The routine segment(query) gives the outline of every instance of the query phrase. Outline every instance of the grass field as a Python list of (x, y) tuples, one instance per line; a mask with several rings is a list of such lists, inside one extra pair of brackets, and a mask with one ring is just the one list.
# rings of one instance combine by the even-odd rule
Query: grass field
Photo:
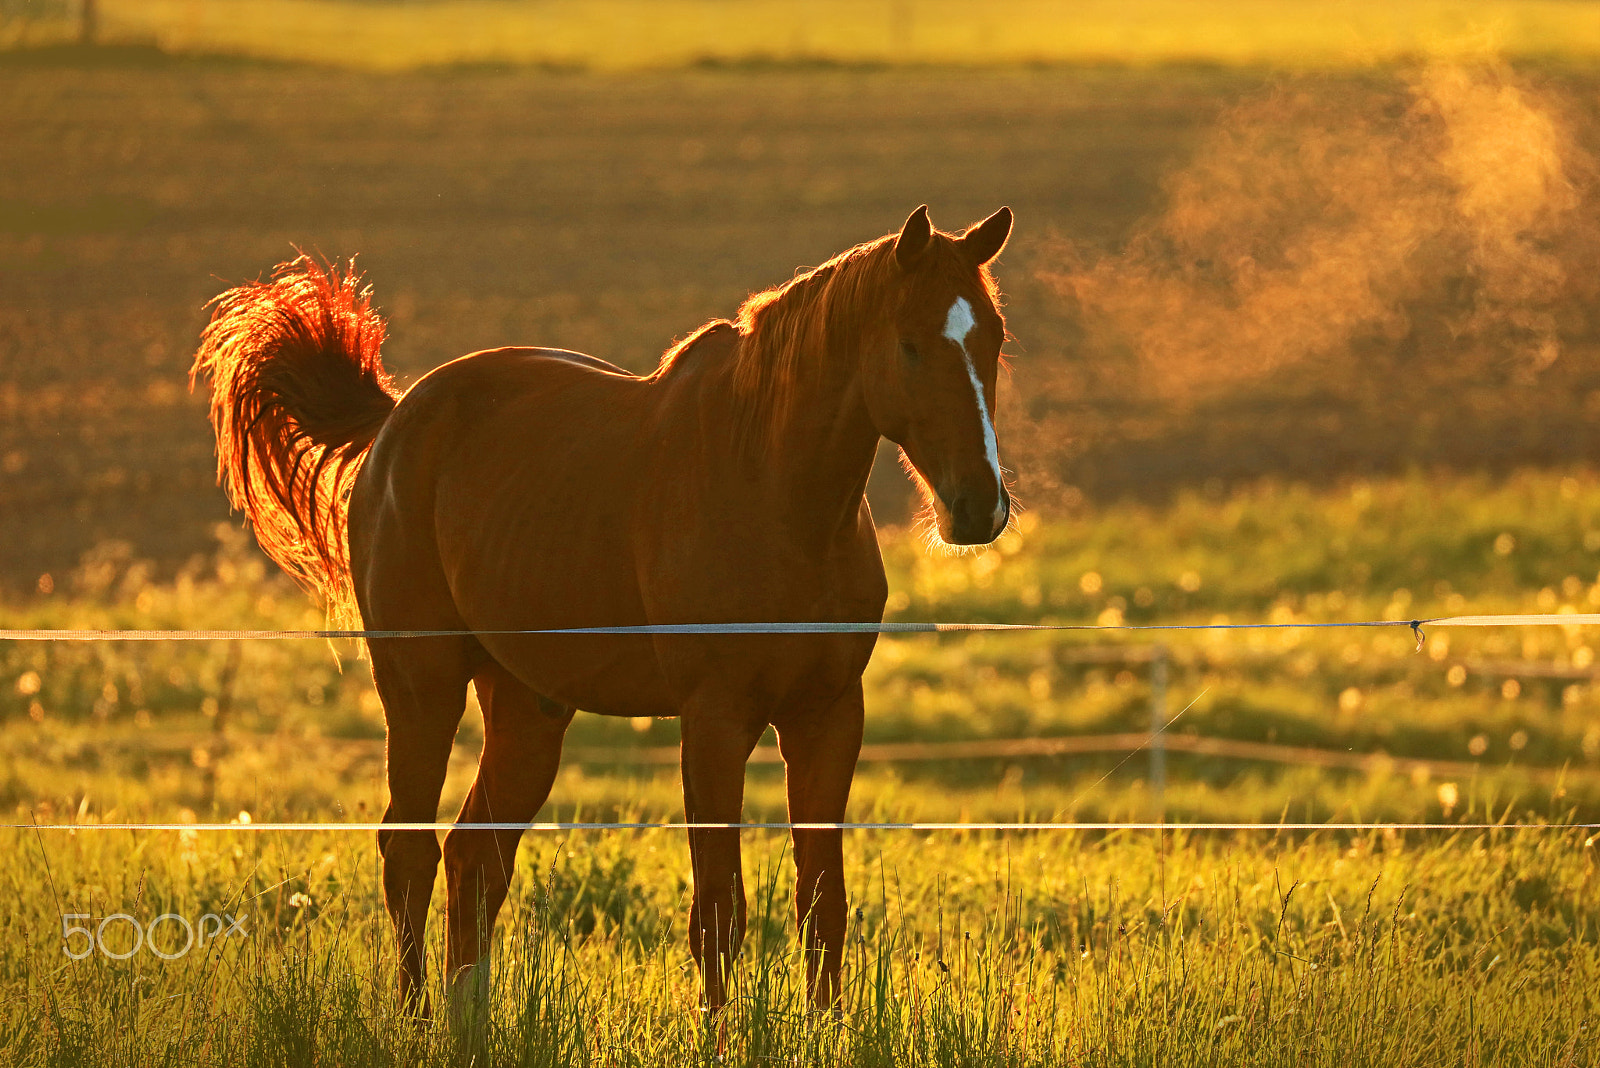
[[(1592, 1065), (1600, 964), (1595, 945), (1594, 851), (1578, 831), (1514, 829), (1440, 837), (1139, 834), (1094, 838), (1078, 834), (851, 836), (847, 850), (852, 916), (844, 1011), (833, 1017), (803, 1012), (787, 924), (785, 854), (777, 838), (757, 835), (746, 852), (755, 909), (734, 1003), (718, 1021), (694, 1011), (697, 981), (683, 944), (684, 847), (661, 834), (543, 836), (529, 844), (500, 939), (490, 1011), (420, 1028), (394, 1015), (388, 943), (367, 835), (96, 835), (20, 837), (5, 866), (11, 894), (0, 955), (6, 999), (0, 1038), (12, 1065), (561, 1065), (798, 1064), (899, 1065)], [(119, 962), (97, 952), (79, 963), (64, 958), (61, 913), (76, 927), (119, 912), (147, 923), (158, 914), (245, 916), (246, 930), (179, 957), (185, 938), (173, 920), (157, 929), (163, 960), (144, 949)], [(134, 947), (126, 919), (105, 930), (104, 951), (120, 956)]]
[[(1491, 47), (1509, 55), (1587, 61), (1600, 54), (1600, 16), (1582, 5), (1550, 0), (1380, 3), (1375, 0), (1317, 0), (1290, 4), (1274, 0), (1153, 0), (1080, 2), (1068, 6), (1036, 0), (1010, 0), (981, 4), (941, 0), (796, 1), (788, 0), (435, 0), (429, 3), (377, 3), (348, 0), (100, 0), (100, 38), (111, 41), (149, 41), (175, 52), (221, 53), (385, 70), (465, 64), (533, 64), (600, 70), (676, 67), (691, 63), (765, 62), (986, 65), (1028, 63), (1198, 63), (1303, 66), (1356, 66), (1426, 55), (1480, 54)], [(13, 37), (36, 40), (72, 33), (63, 21), (12, 26)]]
[[(1157, 639), (1169, 649), (1171, 733), (1452, 764), (1456, 803), (1441, 802), (1442, 774), (1419, 769), (1336, 772), (1173, 752), (1164, 811), (1177, 820), (1429, 820), (1492, 811), (1507, 818), (1600, 820), (1600, 702), (1595, 633), (1580, 627), (1521, 630), (1434, 629), (1419, 653), (1407, 629), (886, 636), (868, 674), (868, 743), (966, 742), (1138, 732), (1149, 725), (1150, 682), (1140, 657)], [(912, 534), (892, 532), (885, 549), (891, 576), (890, 618), (1115, 624), (1237, 622), (1302, 623), (1438, 617), (1468, 612), (1592, 611), (1600, 601), (1600, 479), (1577, 469), (1505, 480), (1420, 478), (1359, 483), (1331, 492), (1265, 485), (1217, 500), (1190, 494), (1164, 510), (1128, 505), (1023, 526), (980, 555), (929, 555)], [(56, 816), (78, 812), (108, 821), (189, 810), (209, 819), (247, 809), (263, 820), (381, 810), (381, 717), (363, 663), (316, 641), (150, 645), (12, 645), (0, 652), (0, 701), (7, 763), (0, 801)], [(93, 557), (53, 595), (19, 601), (6, 611), (7, 626), (295, 629), (321, 624), (320, 615), (280, 576), (269, 576), (234, 529), (213, 563), (169, 582), (152, 580), (150, 566), (111, 551)], [(1154, 815), (1143, 759), (1092, 785), (1122, 757), (1118, 755), (934, 760), (865, 767), (856, 806), (863, 817), (940, 819), (1130, 819)], [(675, 768), (617, 767), (609, 751), (676, 745), (676, 722), (580, 717), (568, 737), (576, 757), (550, 812), (599, 816), (677, 808)], [(783, 812), (777, 768), (756, 768), (748, 816), (773, 819)], [(452, 812), (467, 785), (478, 735), (469, 720), (444, 805)], [(271, 770), (289, 763), (299, 769), (291, 784)]]
[[(1562, 825), (1600, 819), (1600, 714), (1591, 629), (1433, 631), (1420, 654), (1404, 630), (1237, 632), (1165, 637), (1172, 657), (1172, 731), (1472, 765), (1469, 774), (1359, 772), (1170, 754), (1164, 811), (1168, 820), (1501, 822), (1505, 830), (1460, 832), (856, 833), (850, 839), (853, 922), (846, 1012), (833, 1020), (803, 1014), (785, 922), (788, 880), (780, 837), (754, 834), (747, 866), (761, 893), (741, 999), (727, 1020), (703, 1031), (680, 921), (686, 890), (685, 843), (669, 832), (540, 834), (527, 844), (490, 1018), (416, 1030), (390, 1013), (391, 967), (369, 833), (12, 832), (2, 877), (14, 901), (0, 946), (8, 1064), (447, 1064), (637, 1063), (1078, 1064), (1591, 1064), (1599, 972), (1591, 832)], [(1334, 492), (1268, 485), (1216, 499), (1190, 494), (1164, 510), (1127, 505), (1024, 526), (983, 555), (929, 554), (911, 534), (891, 532), (886, 548), (896, 618), (1098, 621), (1315, 621), (1592, 608), (1600, 598), (1600, 476), (1575, 469), (1503, 480), (1415, 478), (1349, 484)], [(4, 801), (20, 822), (371, 820), (382, 809), (380, 723), (362, 665), (314, 642), (238, 646), (11, 646), (0, 652)], [(868, 675), (869, 742), (1058, 736), (1143, 727), (1149, 698), (1141, 666), (1078, 660), (1089, 644), (1144, 645), (1147, 635), (886, 638)], [(1142, 755), (868, 764), (853, 795), (858, 818), (1142, 820), (1156, 815)], [(93, 558), (52, 596), (8, 605), (5, 626), (305, 626), (318, 616), (281, 578), (266, 576), (232, 531), (213, 564), (168, 583), (116, 552)], [(676, 772), (622, 769), (580, 754), (671, 744), (676, 723), (578, 718), (547, 818), (675, 818)], [(126, 961), (64, 957), (61, 916), (121, 914), (139, 919), (247, 912), (249, 933), (167, 962), (142, 949)], [(480, 735), (468, 716), (441, 812), (460, 804)], [(753, 770), (748, 817), (782, 817), (777, 769)], [(105, 929), (109, 953), (133, 947), (127, 920)], [(167, 919), (156, 946), (176, 954), (184, 932)]]

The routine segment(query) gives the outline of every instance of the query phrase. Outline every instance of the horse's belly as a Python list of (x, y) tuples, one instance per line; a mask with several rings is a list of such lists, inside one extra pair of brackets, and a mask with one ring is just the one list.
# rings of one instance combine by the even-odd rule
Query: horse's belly
[(535, 691), (569, 706), (595, 714), (630, 717), (682, 715), (708, 702), (720, 709), (736, 704), (740, 713), (772, 721), (827, 705), (855, 684), (869, 659), (876, 635), (777, 634), (635, 635), (485, 635), (480, 640), (489, 654)]
[(488, 653), (532, 689), (552, 699), (590, 713), (628, 717), (676, 715), (676, 706), (657, 664), (649, 637), (633, 635), (484, 635), (479, 638)]

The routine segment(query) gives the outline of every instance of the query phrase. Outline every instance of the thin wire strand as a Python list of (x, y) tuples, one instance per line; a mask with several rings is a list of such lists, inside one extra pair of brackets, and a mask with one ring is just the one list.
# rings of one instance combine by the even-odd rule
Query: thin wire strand
[(1160, 632), (1374, 628), (1410, 628), (1422, 644), (1422, 627), (1559, 626), (1600, 626), (1600, 613), (1550, 613), (1536, 614), (1467, 615), (1424, 619), (1270, 623), (1122, 624), (904, 622), (741, 622), (512, 629), (312, 629), (290, 630), (231, 629), (48, 629), (0, 628), (0, 641), (136, 641), (295, 640), (381, 639), (482, 636), (562, 636), (625, 635), (909, 633), (1018, 632)]
[(929, 633), (1059, 631), (1168, 631), (1372, 627), (1414, 627), (1430, 621), (1357, 621), (1325, 623), (1191, 624), (1134, 625), (913, 622), (787, 622), (668, 624), (564, 628), (423, 630), (271, 630), (219, 629), (197, 630), (151, 629), (100, 630), (92, 629), (0, 629), (0, 640), (29, 641), (170, 641), (383, 639), (497, 636), (534, 636), (752, 634)]
[(572, 822), (555, 821), (524, 823), (487, 822), (353, 823), (317, 822), (186, 823), (0, 824), (0, 831), (115, 831), (242, 832), (246, 833), (339, 831), (344, 832), (413, 831), (522, 831), (526, 832), (744, 830), (773, 831), (814, 830), (867, 831), (1116, 831), (1120, 830), (1215, 831), (1422, 831), (1551, 830), (1598, 831), (1600, 823), (1560, 823), (1538, 824), (1414, 822), (1385, 823), (1317, 822), (1281, 823), (1221, 822), (1180, 823), (1166, 822), (867, 822), (690, 822), (672, 821)]
[(1206, 686), (1178, 712), (1127, 753), (1124, 757), (1092, 784), (1081, 791), (1066, 807), (1070, 811), (1080, 801), (1103, 783), (1135, 756), (1144, 751), (1160, 737), (1169, 728), (1198, 703), (1211, 688)]

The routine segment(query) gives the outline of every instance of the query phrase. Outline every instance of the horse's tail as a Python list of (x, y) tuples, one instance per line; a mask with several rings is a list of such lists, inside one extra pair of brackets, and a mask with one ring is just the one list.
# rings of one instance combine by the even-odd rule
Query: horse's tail
[(349, 495), (365, 454), (397, 402), (397, 393), (378, 356), (386, 330), (352, 261), (342, 274), (333, 263), (324, 268), (305, 255), (276, 267), (271, 280), (247, 283), (218, 295), (190, 374), (190, 385), (204, 375), (212, 388), (210, 415), (217, 439), (218, 478), (233, 506), (246, 514), (264, 551), (303, 586), (321, 593), (333, 615), (347, 618), (352, 606), (347, 526)]

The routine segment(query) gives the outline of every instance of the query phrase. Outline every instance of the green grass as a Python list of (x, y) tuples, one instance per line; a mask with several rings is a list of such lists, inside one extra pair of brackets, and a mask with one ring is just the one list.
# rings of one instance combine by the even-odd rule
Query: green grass
[[(1585, 627), (1514, 630), (1433, 630), (1419, 655), (1407, 629), (885, 637), (868, 672), (868, 742), (953, 741), (1142, 731), (1150, 721), (1150, 689), (1143, 663), (1082, 662), (1086, 644), (1110, 655), (1164, 641), (1173, 662), (1166, 703), (1172, 732), (1472, 766), (1456, 793), (1544, 818), (1570, 811), (1600, 820), (1600, 698), (1595, 689), (1595, 633)], [(1323, 492), (1267, 485), (1215, 501), (1193, 494), (1160, 511), (1127, 505), (1021, 526), (987, 551), (963, 556), (928, 551), (904, 531), (886, 536), (892, 618), (1092, 623), (1305, 622), (1446, 616), (1454, 613), (1592, 610), (1600, 599), (1600, 477), (1579, 470), (1508, 478), (1398, 479)], [(381, 808), (381, 714), (363, 663), (318, 641), (144, 645), (10, 645), (0, 650), (0, 803), (115, 817), (177, 811), (302, 814)], [(4, 608), (8, 626), (303, 628), (321, 622), (315, 610), (230, 529), (217, 557), (164, 584), (113, 548), (93, 556), (57, 593)], [(1099, 783), (1122, 754), (1013, 760), (982, 759), (865, 766), (855, 797), (861, 814), (934, 818), (1141, 818), (1152, 813), (1142, 756)], [(1439, 801), (1444, 773), (1340, 772), (1172, 753), (1165, 809), (1171, 819), (1435, 819), (1451, 815)], [(563, 772), (551, 811), (608, 814), (641, 804), (664, 811), (676, 804), (676, 774), (577, 761)], [(568, 738), (575, 751), (675, 744), (677, 723), (580, 716)], [(446, 808), (458, 802), (470, 778), (479, 731), (469, 713), (446, 795)], [(782, 813), (779, 769), (752, 770), (751, 816)], [(309, 754), (290, 791), (272, 771), (297, 754)]]
[[(1451, 837), (1139, 834), (1094, 838), (1078, 834), (851, 836), (848, 852), (852, 917), (844, 1011), (822, 1019), (805, 1013), (786, 924), (787, 859), (776, 836), (756, 836), (748, 852), (754, 913), (736, 1000), (724, 1019), (709, 1022), (695, 1010), (695, 980), (683, 942), (685, 848), (677, 836), (585, 834), (529, 843), (499, 946), (487, 1020), (418, 1028), (394, 1015), (387, 926), (375, 897), (371, 842), (339, 835), (79, 836), (17, 839), (4, 872), (14, 899), (0, 944), (8, 1064), (298, 1065), (479, 1064), (931, 1064), (942, 1065), (1171, 1064), (1562, 1065), (1595, 1063), (1591, 1026), (1600, 996), (1591, 845), (1573, 830), (1509, 830)], [(59, 913), (195, 916), (208, 911), (248, 912), (249, 935), (180, 959), (63, 960)], [(116, 954), (129, 948), (122, 922), (107, 938)], [(54, 891), (39, 892), (46, 857), (54, 874)]]
[[(1199, 832), (851, 833), (848, 844), (852, 921), (845, 1010), (822, 1019), (804, 1012), (787, 920), (790, 885), (782, 836), (751, 834), (746, 858), (756, 913), (736, 1004), (721, 1021), (704, 1020), (683, 932), (689, 865), (680, 834), (538, 833), (525, 845), (486, 1016), (418, 1028), (394, 1015), (392, 957), (370, 833), (9, 832), (0, 877), (12, 905), (0, 923), (0, 1039), (8, 1064), (386, 1065), (391, 1064), (1185, 1064), (1557, 1065), (1597, 1063), (1591, 1029), (1600, 990), (1593, 836), (1574, 824), (1600, 819), (1600, 708), (1594, 692), (1592, 630), (1555, 629), (1433, 631), (1419, 654), (1406, 631), (1283, 631), (1161, 635), (1170, 650), (1172, 731), (1429, 760), (1450, 773), (1363, 772), (1171, 754), (1163, 810), (1168, 820), (1416, 820), (1502, 823), (1491, 832)], [(1185, 496), (1164, 510), (1125, 505), (1023, 523), (991, 550), (962, 555), (926, 550), (909, 531), (885, 535), (895, 618), (1082, 622), (1331, 621), (1477, 612), (1591, 610), (1600, 598), (1600, 475), (1577, 470), (1489, 479), (1412, 477), (1319, 491), (1267, 484), (1226, 497)], [(314, 641), (207, 645), (8, 645), (0, 650), (0, 797), (18, 821), (373, 819), (382, 807), (380, 717), (361, 663)], [(868, 674), (869, 742), (970, 740), (1136, 730), (1149, 721), (1144, 666), (1082, 660), (1085, 646), (1146, 645), (1152, 634), (1100, 633), (886, 638)], [(854, 815), (899, 818), (1144, 819), (1156, 813), (1143, 754), (865, 765), (857, 779)], [(113, 547), (92, 557), (53, 593), (0, 608), (4, 626), (306, 627), (316, 611), (228, 530), (216, 556), (166, 583)], [(62, 915), (199, 916), (248, 911), (250, 934), (174, 961), (64, 957)], [(676, 773), (581, 762), (564, 768), (546, 817), (678, 817)], [(569, 744), (587, 749), (670, 745), (676, 724), (578, 717)], [(460, 804), (480, 738), (470, 716), (460, 736), (442, 811)], [(748, 816), (782, 815), (779, 769), (753, 768)], [(111, 949), (127, 949), (125, 921), (115, 922)]]

